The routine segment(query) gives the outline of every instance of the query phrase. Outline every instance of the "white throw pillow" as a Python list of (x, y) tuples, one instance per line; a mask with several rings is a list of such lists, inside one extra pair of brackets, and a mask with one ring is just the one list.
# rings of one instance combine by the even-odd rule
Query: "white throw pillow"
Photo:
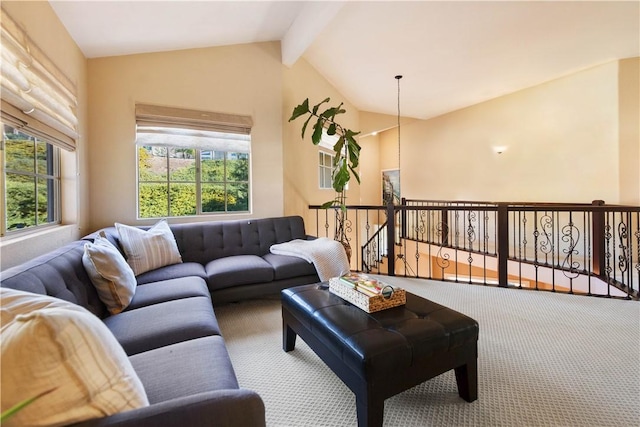
[(5, 411), (18, 403), (47, 391), (54, 390), (33, 402), (8, 420), (3, 426), (20, 426), (24, 425), (41, 426), (64, 425), (113, 414), (149, 405), (145, 390), (123, 349), (101, 320), (80, 306), (51, 297), (4, 288), (0, 288), (0, 309), (2, 313), (2, 326), (0, 330), (1, 396), (1, 412)]
[(165, 220), (161, 220), (148, 230), (146, 231), (139, 228), (118, 223), (114, 223), (119, 235), (120, 242), (126, 255), (128, 264), (130, 265), (136, 275), (165, 266), (183, 262), (177, 246), (174, 235)]
[(100, 298), (107, 307), (110, 313), (117, 314), (124, 310), (130, 303), (135, 293), (137, 283), (134, 272), (120, 252), (113, 244), (109, 242), (103, 232), (95, 238), (93, 243), (89, 242), (85, 243), (82, 260), (84, 267), (97, 291)]

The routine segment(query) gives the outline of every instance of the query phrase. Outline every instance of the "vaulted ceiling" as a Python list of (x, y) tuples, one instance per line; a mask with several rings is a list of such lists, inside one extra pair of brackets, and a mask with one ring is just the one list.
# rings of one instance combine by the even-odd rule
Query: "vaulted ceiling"
[(283, 65), (290, 66), (302, 57), (309, 62), (351, 102), (360, 110), (395, 115), (397, 111), (397, 83), (393, 76), (401, 73), (401, 110), (404, 117), (429, 118), (506, 94), (613, 60), (640, 56), (640, 1), (263, 1), (51, 1), (51, 6), (87, 58), (280, 40)]

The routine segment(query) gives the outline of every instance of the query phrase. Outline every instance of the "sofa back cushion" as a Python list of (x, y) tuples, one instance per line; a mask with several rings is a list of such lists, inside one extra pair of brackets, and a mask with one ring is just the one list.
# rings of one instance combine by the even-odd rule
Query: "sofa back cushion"
[(304, 239), (306, 236), (303, 219), (298, 216), (213, 222), (176, 224), (171, 225), (176, 241), (184, 262), (197, 262), (203, 264), (218, 258), (237, 255), (253, 255), (262, 256), (268, 253), (271, 245), (288, 241), (294, 239)]
[[(299, 216), (279, 217), (255, 219), (215, 221), (175, 224), (169, 224), (170, 228), (174, 235), (183, 263), (196, 262), (204, 265), (215, 259), (235, 255), (255, 255), (262, 256), (268, 253), (271, 245), (297, 239), (306, 239), (306, 234), (303, 218)], [(108, 240), (119, 248), (124, 255), (116, 227), (107, 227), (83, 238), (91, 242), (100, 231), (104, 232)], [(148, 230), (150, 226), (139, 226), (143, 230)]]
[(76, 241), (19, 265), (3, 271), (0, 276), (0, 286), (54, 297), (80, 305), (101, 318), (107, 315), (106, 307), (100, 299), (84, 267), (82, 260), (84, 249), (84, 241)]

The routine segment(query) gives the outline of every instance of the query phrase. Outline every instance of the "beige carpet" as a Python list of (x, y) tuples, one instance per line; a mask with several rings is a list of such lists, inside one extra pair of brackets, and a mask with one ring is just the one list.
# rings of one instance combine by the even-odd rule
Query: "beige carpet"
[[(385, 401), (385, 426), (639, 426), (640, 420), (640, 303), (552, 293), (455, 284), (415, 279), (383, 278), (392, 283), (473, 317), (480, 325), (479, 356), (479, 399), (470, 404), (458, 397), (453, 371), (446, 373)], [(215, 309), (241, 386), (257, 391), (265, 401), (267, 426), (357, 426), (354, 395), (299, 338), (294, 352), (286, 353), (281, 348), (281, 320), (279, 299), (275, 297), (220, 306)]]

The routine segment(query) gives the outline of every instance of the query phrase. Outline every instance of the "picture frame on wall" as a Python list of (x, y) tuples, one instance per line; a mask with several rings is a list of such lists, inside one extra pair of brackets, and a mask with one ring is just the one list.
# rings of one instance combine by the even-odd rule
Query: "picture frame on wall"
[(385, 205), (391, 202), (395, 205), (400, 205), (401, 202), (400, 197), (400, 169), (389, 169), (387, 170), (382, 170), (382, 201), (384, 205)]

